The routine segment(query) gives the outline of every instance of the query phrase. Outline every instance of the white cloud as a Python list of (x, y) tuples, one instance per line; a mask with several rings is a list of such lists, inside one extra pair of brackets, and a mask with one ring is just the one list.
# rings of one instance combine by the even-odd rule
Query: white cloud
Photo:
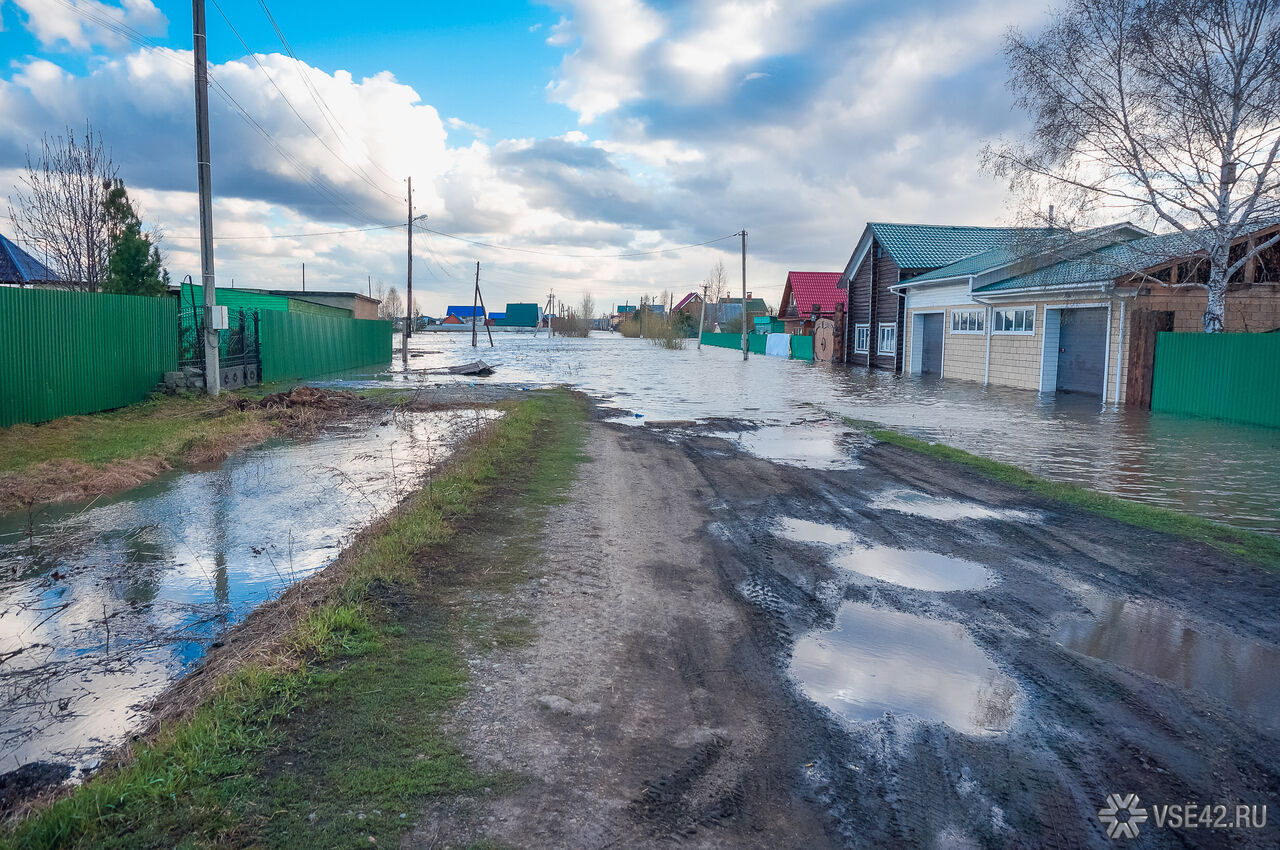
[(119, 5), (93, 0), (12, 0), (26, 15), (26, 25), (46, 48), (59, 47), (85, 49), (95, 45), (117, 48), (128, 44), (127, 30), (132, 30), (144, 36), (157, 36), (165, 33), (169, 21), (150, 0), (125, 0)]

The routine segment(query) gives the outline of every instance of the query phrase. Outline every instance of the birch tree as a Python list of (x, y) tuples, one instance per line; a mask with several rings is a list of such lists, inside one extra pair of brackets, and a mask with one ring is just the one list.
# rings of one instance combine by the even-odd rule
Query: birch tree
[(1029, 114), (1033, 125), (1024, 138), (987, 147), (986, 164), (1023, 196), (1057, 199), (1061, 216), (1128, 216), (1181, 234), (1208, 265), (1208, 301), (1202, 324), (1206, 333), (1223, 331), (1227, 283), (1255, 256), (1280, 240), (1280, 234), (1233, 251), (1231, 247), (1280, 211), (1280, 0), (1068, 0), (1038, 35), (1029, 36), (1015, 30), (1008, 33), (1005, 50), (1018, 106)]
[(27, 150), (25, 170), (19, 175), (17, 190), (10, 198), (10, 215), (18, 238), (48, 258), (48, 265), (60, 276), (66, 288), (96, 291), (102, 286), (108, 272), (108, 256), (111, 243), (106, 213), (108, 194), (116, 183), (117, 169), (103, 146), (102, 139), (86, 124), (83, 137), (77, 137), (69, 128), (63, 136), (43, 136), (37, 151)]

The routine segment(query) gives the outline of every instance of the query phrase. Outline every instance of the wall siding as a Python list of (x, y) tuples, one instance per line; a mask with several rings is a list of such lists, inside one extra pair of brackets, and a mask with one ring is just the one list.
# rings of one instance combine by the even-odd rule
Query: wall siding
[(1275, 376), (1280, 369), (1280, 334), (1216, 334), (1167, 332), (1158, 334), (1152, 410), (1241, 422), (1271, 427), (1280, 427), (1280, 393), (1275, 392)]
[(264, 310), (261, 314), (261, 335), (260, 346), (263, 383), (300, 379), (390, 363), (392, 355), (392, 323), (388, 321), (351, 319)]
[(176, 299), (53, 290), (0, 287), (0, 426), (48, 421), (66, 415), (89, 413), (121, 407), (143, 400), (162, 380), (166, 371), (177, 370), (178, 324)]

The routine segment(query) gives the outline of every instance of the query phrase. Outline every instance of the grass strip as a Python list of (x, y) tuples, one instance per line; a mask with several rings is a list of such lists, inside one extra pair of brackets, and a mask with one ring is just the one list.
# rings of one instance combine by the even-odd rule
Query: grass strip
[[(225, 678), (191, 717), (134, 746), (130, 762), (107, 771), (8, 829), (0, 845), (13, 848), (267, 846), (300, 848), (384, 845), (406, 829), (426, 796), (473, 790), (491, 779), (477, 775), (441, 726), (443, 712), (464, 695), (468, 668), (456, 649), (464, 624), (429, 602), (448, 579), (447, 569), (425, 576), (423, 564), (457, 537), (467, 521), (501, 495), (505, 523), (507, 508), (532, 520), (538, 508), (558, 501), (581, 459), (585, 409), (579, 398), (559, 389), (506, 405), (506, 413), (397, 513), (357, 543), (345, 577), (325, 603), (297, 621), (273, 663), (245, 666)], [(519, 640), (526, 624), (494, 622), (495, 641)]]
[(1127, 524), (1199, 542), (1274, 569), (1280, 569), (1280, 540), (1263, 534), (1233, 527), (1178, 511), (1124, 499), (1074, 484), (1049, 480), (1012, 465), (985, 458), (944, 444), (931, 442), (883, 427), (877, 423), (847, 418), (843, 420), (879, 441), (931, 457), (963, 465), (977, 471), (987, 477)]

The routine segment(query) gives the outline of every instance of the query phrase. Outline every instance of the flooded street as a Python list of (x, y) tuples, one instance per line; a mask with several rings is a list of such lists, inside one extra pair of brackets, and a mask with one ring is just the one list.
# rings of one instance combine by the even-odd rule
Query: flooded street
[[(547, 338), (545, 330), (539, 334), (495, 333), (496, 348), (489, 348), (482, 332), (480, 348), (470, 348), (470, 333), (422, 333), (412, 339), (408, 374), (397, 359), (388, 375), (336, 384), (363, 386), (405, 382), (511, 383), (532, 387), (565, 382), (627, 413), (618, 420), (629, 422), (723, 418), (769, 427), (736, 436), (751, 452), (783, 462), (789, 454), (816, 463), (846, 465), (854, 462), (837, 448), (842, 433), (816, 418), (814, 409), (870, 421), (1013, 465), (1043, 476), (1269, 533), (1280, 533), (1280, 432), (1270, 429), (1130, 410), (1102, 410), (1097, 399), (1076, 395), (1040, 396), (1033, 392), (754, 356), (744, 364), (739, 352), (711, 347), (664, 350), (647, 342), (594, 331), (589, 339)], [(490, 379), (423, 374), (428, 371), (477, 359), (500, 365)]]
[(201, 657), (211, 642), (260, 604), (330, 563), (353, 535), (420, 485), (431, 466), (444, 459), (456, 443), (493, 415), (489, 410), (401, 414), (330, 427), (320, 438), (299, 442), (275, 441), (235, 455), (215, 469), (170, 472), (137, 489), (84, 504), (45, 506), (28, 515), (7, 515), (0, 522), (0, 763), (5, 771), (38, 760), (88, 769), (141, 723), (144, 704)]

